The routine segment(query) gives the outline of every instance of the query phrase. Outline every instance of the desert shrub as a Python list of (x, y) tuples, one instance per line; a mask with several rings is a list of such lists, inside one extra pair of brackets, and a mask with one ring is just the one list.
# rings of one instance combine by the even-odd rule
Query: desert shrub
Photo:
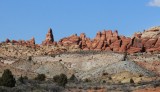
[(105, 72), (101, 75), (103, 76), (107, 76), (109, 74)]
[(18, 81), (24, 84), (26, 79), (27, 81), (28, 79), (28, 77), (26, 76), (23, 77), (21, 74), (21, 77), (18, 78)]
[(154, 83), (153, 86), (155, 88), (160, 86), (160, 84), (156, 83)]
[(26, 76), (22, 77), (26, 80), (28, 80), (28, 77)]
[(66, 85), (67, 81), (67, 76), (64, 74), (60, 74), (59, 83), (59, 85), (64, 87)]
[(73, 73), (72, 76), (68, 79), (70, 80), (74, 80), (75, 79), (75, 75)]
[(158, 56), (158, 59), (160, 59), (160, 56)]
[(126, 61), (127, 59), (127, 52), (125, 52), (123, 57), (122, 61)]
[(19, 82), (24, 83), (24, 78), (23, 80), (22, 74), (18, 79)]
[(106, 83), (105, 79), (104, 81), (103, 79), (102, 83)]
[(83, 81), (87, 82), (91, 82), (91, 80), (87, 78)]
[(143, 77), (142, 73), (141, 75), (140, 73), (139, 77)]
[(2, 87), (0, 87), (0, 92), (8, 92), (7, 89), (6, 89)]
[(96, 86), (92, 89), (96, 90), (100, 89)]
[(78, 80), (74, 74), (69, 78), (69, 81), (74, 82), (78, 81)]
[(32, 57), (30, 55), (28, 58), (28, 61), (32, 61)]
[(134, 81), (131, 77), (130, 82), (130, 83), (134, 83)]
[(44, 75), (46, 74), (38, 74), (36, 78), (35, 76), (35, 80), (44, 81), (45, 81), (46, 76)]
[(54, 82), (58, 82), (60, 76), (59, 75), (55, 75), (53, 78), (53, 80)]
[(77, 88), (82, 89), (83, 89), (81, 86)]
[(13, 87), (15, 87), (15, 83), (16, 83), (15, 79), (12, 74), (12, 72), (8, 69), (4, 70), (4, 74), (3, 72), (1, 79), (0, 77), (0, 86)]
[(67, 80), (67, 76), (64, 74), (59, 74), (61, 75), (57, 75), (53, 77), (54, 82), (55, 82), (60, 86), (66, 87), (64, 86), (66, 85), (68, 81)]
[(112, 77), (110, 76), (107, 78), (110, 80), (112, 80)]
[(2, 86), (2, 78), (0, 78), (0, 86)]

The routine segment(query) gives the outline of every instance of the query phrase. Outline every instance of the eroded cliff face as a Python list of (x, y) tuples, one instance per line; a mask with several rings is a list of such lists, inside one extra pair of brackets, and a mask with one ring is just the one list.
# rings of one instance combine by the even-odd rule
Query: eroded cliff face
[(113, 32), (111, 31), (113, 30), (106, 30), (97, 33), (95, 38), (91, 40), (89, 37), (88, 39), (84, 33), (80, 34), (80, 36), (74, 35), (62, 39), (57, 43), (62, 46), (74, 46), (78, 47), (83, 50), (91, 50), (106, 51), (123, 52), (133, 53), (142, 52), (159, 52), (160, 50), (160, 27), (156, 27), (152, 28), (143, 32), (144, 33), (139, 32), (134, 34), (134, 36), (132, 38), (123, 36), (119, 36), (118, 32), (117, 30)]
[[(53, 46), (63, 47), (69, 50), (72, 49), (82, 50), (89, 51), (87, 50), (105, 51), (109, 51), (125, 53), (127, 52), (128, 53), (147, 52), (159, 52), (160, 50), (160, 27), (154, 27), (142, 32), (144, 33), (139, 32), (134, 34), (133, 37), (129, 37), (121, 36), (119, 35), (117, 30), (114, 31), (114, 32), (111, 30), (104, 30), (101, 32), (97, 32), (97, 33), (94, 39), (91, 39), (86, 36), (85, 33), (80, 34), (80, 36), (79, 36), (76, 34), (61, 39), (58, 42), (54, 41), (54, 38), (53, 33), (51, 28), (49, 29), (45, 39), (42, 43), (42, 46)], [(36, 48), (41, 47), (41, 45), (35, 45), (35, 40), (33, 37), (31, 40), (27, 41), (21, 40), (17, 41), (13, 40), (11, 41), (8, 39), (7, 38), (5, 43), (10, 43), (19, 45), (23, 45), (32, 47)]]
[[(94, 39), (89, 38), (83, 33), (79, 36), (76, 34), (64, 38), (55, 43), (53, 34), (52, 29), (49, 29), (45, 39), (41, 44), (35, 44), (35, 39), (33, 38), (27, 41), (21, 40), (18, 41), (6, 39), (6, 41), (0, 44), (0, 76), (5, 69), (10, 69), (16, 78), (18, 78), (21, 76), (27, 76), (31, 79), (35, 78), (39, 74), (45, 74), (47, 78), (53, 78), (53, 76), (58, 75), (62, 73), (66, 74), (70, 78), (74, 74), (78, 80), (84, 81), (89, 78), (89, 81), (93, 81), (94, 84), (102, 82), (113, 83), (117, 84), (122, 83), (126, 83), (128, 89), (128, 83), (130, 83), (130, 80), (133, 79), (135, 83), (148, 82), (147, 87), (152, 86), (152, 81), (159, 81), (160, 71), (160, 54), (155, 53), (154, 54), (150, 53), (135, 53), (137, 52), (157, 52), (159, 53), (160, 49), (160, 27), (156, 27), (147, 30), (142, 33), (140, 32), (136, 33), (131, 37), (119, 36), (118, 31), (106, 30), (97, 33)], [(102, 88), (96, 89), (96, 91), (108, 91), (110, 89)], [(68, 90), (79, 91), (83, 91), (80, 84), (80, 90), (72, 88)], [(95, 91), (91, 89), (87, 89), (87, 91)], [(126, 52), (130, 53), (134, 53), (136, 54), (126, 54)], [(73, 49), (77, 52), (72, 52)], [(113, 53), (115, 52), (122, 52), (120, 53)], [(114, 88), (115, 91), (115, 85)]]

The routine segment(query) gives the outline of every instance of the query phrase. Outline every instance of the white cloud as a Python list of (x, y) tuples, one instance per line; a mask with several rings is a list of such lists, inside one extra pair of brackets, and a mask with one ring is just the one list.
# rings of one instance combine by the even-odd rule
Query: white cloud
[(160, 0), (153, 0), (149, 2), (149, 6), (151, 6), (160, 7)]

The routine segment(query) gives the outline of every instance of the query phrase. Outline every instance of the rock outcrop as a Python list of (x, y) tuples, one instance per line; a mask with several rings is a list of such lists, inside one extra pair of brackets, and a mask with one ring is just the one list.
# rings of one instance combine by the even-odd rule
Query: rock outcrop
[[(54, 41), (54, 38), (51, 27), (50, 29), (49, 29), (45, 39), (42, 43), (42, 45), (49, 45), (62, 46), (71, 49), (75, 49), (88, 50), (105, 51), (109, 51), (125, 53), (129, 53), (146, 52), (159, 52), (160, 50), (160, 27), (153, 27), (153, 28), (146, 30), (143, 33), (139, 32), (135, 33), (132, 37), (119, 36), (118, 32), (116, 29), (113, 33), (112, 30), (107, 30), (99, 31), (96, 35), (94, 39), (91, 39), (86, 36), (85, 33), (81, 33), (79, 37), (77, 34), (75, 34), (64, 38), (57, 42)], [(10, 43), (11, 42), (14, 44), (22, 45), (31, 46), (35, 45), (35, 40), (33, 37), (32, 39), (28, 41), (20, 40), (19, 41), (6, 39), (6, 43)]]
[(17, 40), (11, 40), (7, 38), (5, 42), (6, 43), (13, 43), (11, 44), (16, 45), (29, 46), (34, 47), (35, 45), (35, 38), (33, 36), (31, 39), (26, 41), (25, 40), (21, 40), (15, 41)]
[(123, 36), (119, 36), (117, 30), (113, 32), (112, 31), (112, 30), (105, 31), (107, 30), (105, 30), (101, 32), (99, 31), (96, 35), (94, 39), (92, 41), (89, 37), (88, 39), (84, 33), (80, 34), (80, 36), (74, 35), (64, 38), (59, 41), (60, 44), (64, 46), (70, 46), (75, 45), (79, 47), (80, 49), (85, 50), (96, 50), (101, 51), (105, 50), (106, 51), (123, 52), (133, 53), (142, 52), (152, 52), (159, 51), (160, 47), (160, 32), (159, 27), (155, 27), (143, 32), (144, 33), (139, 32), (135, 33), (132, 38), (127, 37)]
[(54, 37), (52, 31), (52, 29), (50, 27), (47, 34), (46, 33), (46, 37), (45, 41), (42, 42), (42, 45), (47, 45), (55, 43), (54, 42)]

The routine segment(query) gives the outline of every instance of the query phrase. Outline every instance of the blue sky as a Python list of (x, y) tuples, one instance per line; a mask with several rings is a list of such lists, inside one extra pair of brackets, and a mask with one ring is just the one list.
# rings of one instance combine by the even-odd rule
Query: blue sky
[(118, 30), (120, 35), (132, 36), (134, 32), (142, 31), (153, 26), (160, 26), (160, 0), (0, 0), (0, 41), (4, 41), (6, 38), (18, 40), (21, 39), (28, 40), (34, 36), (36, 40), (36, 43), (41, 43), (45, 38), (45, 36), (50, 26), (53, 30), (55, 40), (57, 41), (61, 38), (77, 33), (78, 34), (85, 32), (88, 37), (93, 38), (97, 32), (105, 29)]

